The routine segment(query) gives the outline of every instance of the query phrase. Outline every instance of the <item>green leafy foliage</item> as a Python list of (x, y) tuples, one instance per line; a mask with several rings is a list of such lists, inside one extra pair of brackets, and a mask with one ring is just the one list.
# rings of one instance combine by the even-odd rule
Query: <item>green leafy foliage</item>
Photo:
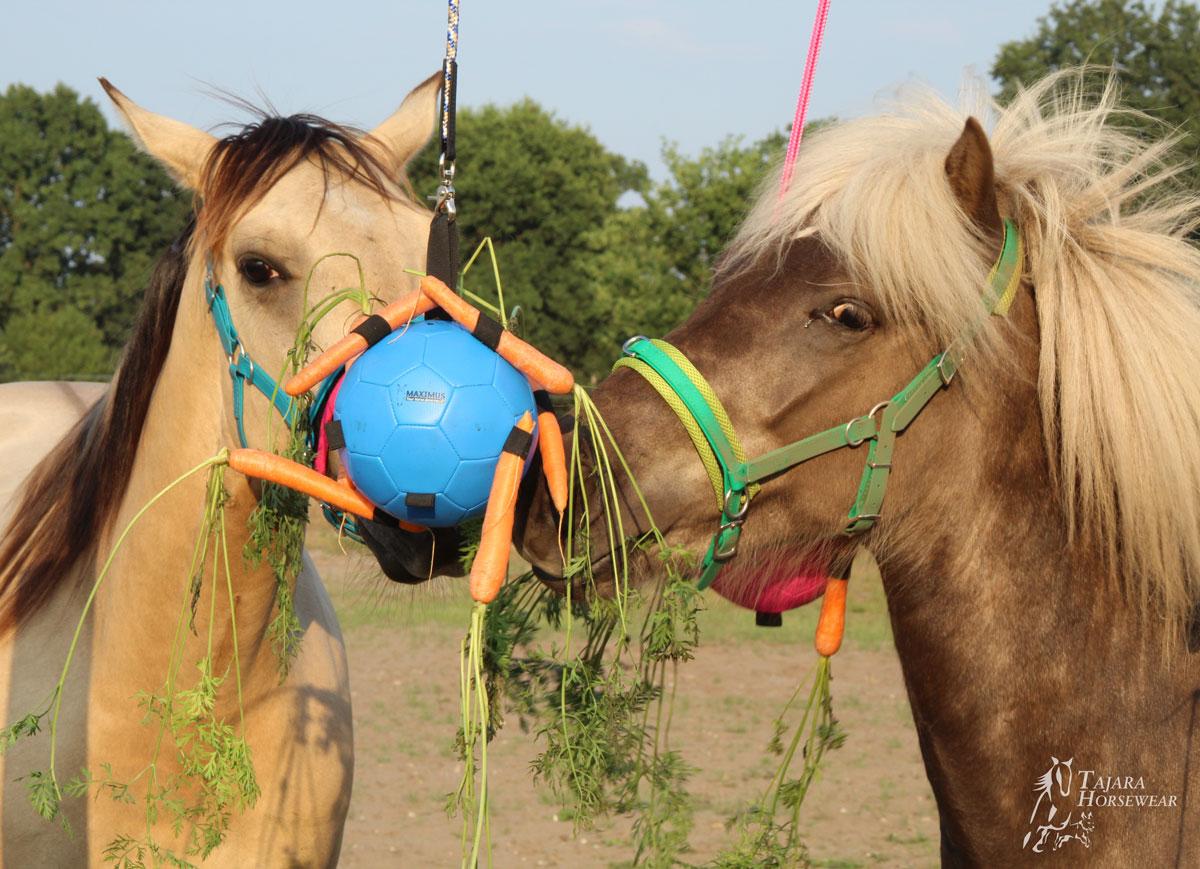
[[(547, 354), (571, 364), (586, 340), (597, 309), (592, 303), (593, 291), (580, 265), (583, 237), (617, 211), (620, 197), (645, 185), (645, 167), (610, 152), (585, 128), (573, 126), (527, 99), (507, 107), (460, 108), (457, 123), (458, 155), (456, 189), (463, 248), (468, 251), (490, 235), (504, 264), (506, 283), (521, 300), (530, 321), (525, 336)], [(437, 141), (412, 161), (412, 181), (419, 194), (432, 193), (437, 185)]]
[[(1070, 0), (1056, 3), (1038, 23), (1032, 36), (1002, 45), (990, 71), (1001, 87), (1000, 100), (1010, 99), (1020, 84), (1029, 84), (1050, 72), (1085, 63), (1117, 68), (1125, 102), (1185, 134), (1180, 151), (1195, 165), (1200, 158), (1200, 10), (1195, 3), (1176, 0), (1154, 3), (1143, 0)], [(1200, 187), (1200, 167), (1192, 167), (1184, 181), (1193, 188)]]
[[(749, 146), (731, 138), (691, 159), (671, 144), (663, 151), (671, 177), (654, 184), (642, 165), (609, 152), (587, 129), (570, 125), (527, 99), (511, 106), (459, 109), (456, 188), (463, 245), (468, 250), (490, 235), (505, 266), (505, 281), (524, 309), (524, 335), (544, 351), (568, 365), (585, 381), (605, 374), (623, 339), (638, 331), (659, 335), (680, 322), (706, 292), (713, 264), (743, 216), (768, 166), (782, 152), (783, 136), (779, 132)], [(435, 141), (411, 163), (413, 184), (418, 193), (431, 193), (437, 186), (437, 145)]]
[(182, 226), (191, 202), (150, 158), (138, 153), (127, 135), (109, 130), (96, 104), (62, 85), (44, 95), (24, 85), (11, 85), (0, 97), (0, 324), (5, 352), (0, 355), (0, 380), (107, 375), (127, 335), (153, 261)]
[(580, 361), (587, 372), (605, 372), (621, 343), (632, 334), (663, 335), (682, 322), (709, 290), (713, 270), (724, 247), (730, 241), (771, 165), (782, 155), (785, 139), (778, 131), (748, 145), (734, 136), (689, 158), (673, 145), (666, 145), (663, 154), (670, 174), (666, 180), (645, 186), (641, 203), (615, 213), (587, 237), (589, 255), (581, 263), (595, 292), (597, 309), (605, 313), (597, 321), (598, 334), (588, 343), (590, 355)]
[[(833, 713), (831, 691), (830, 659), (822, 658), (815, 671), (807, 702), (800, 712), (799, 722), (789, 725), (788, 714), (804, 688), (803, 682), (776, 720), (768, 751), (781, 758), (778, 768), (763, 798), (731, 819), (729, 826), (738, 832), (738, 841), (715, 858), (714, 865), (718, 869), (749, 869), (753, 867), (790, 867), (808, 864), (807, 850), (799, 833), (800, 812), (810, 787), (817, 776), (825, 753), (842, 746), (846, 736)], [(792, 777), (791, 772), (799, 751), (800, 772)], [(793, 733), (787, 743), (783, 742), (790, 729)]]
[(84, 380), (104, 377), (113, 369), (116, 351), (105, 343), (104, 336), (92, 318), (78, 308), (64, 307), (47, 310), (20, 311), (11, 316), (0, 333), (0, 377), (11, 379), (26, 377), (48, 380)]
[[(49, 768), (31, 771), (25, 777), (28, 798), (35, 811), (46, 820), (58, 820), (69, 834), (71, 828), (61, 808), (63, 798), (82, 798), (91, 791), (123, 804), (143, 803), (146, 823), (144, 836), (138, 838), (119, 831), (104, 850), (105, 860), (119, 866), (191, 866), (187, 856), (207, 857), (224, 839), (234, 814), (253, 806), (260, 793), (249, 748), (244, 737), (244, 716), (234, 596), (230, 571), (224, 508), (229, 498), (222, 481), (229, 454), (225, 450), (176, 479), (153, 497), (123, 529), (93, 583), (47, 709), (24, 716), (0, 732), (0, 748), (7, 749), (18, 740), (37, 734), (49, 717)], [(63, 784), (58, 777), (56, 763), (58, 717), (62, 696), (79, 637), (93, 601), (121, 545), (140, 518), (172, 489), (203, 469), (209, 472), (203, 513), (190, 569), (184, 582), (178, 620), (161, 689), (137, 696), (143, 724), (154, 731), (148, 763), (128, 780), (117, 779), (109, 763), (100, 764), (101, 775), (85, 768)], [(195, 663), (197, 678), (189, 687), (180, 682), (188, 633), (193, 633), (199, 593), (208, 583), (207, 646)], [(220, 590), (228, 603), (229, 634), (235, 638), (226, 671), (218, 677), (213, 670), (215, 631)], [(154, 826), (165, 817), (176, 837), (187, 827), (182, 856), (155, 837)], [(236, 692), (237, 725), (227, 722), (219, 699), (231, 673)], [(164, 743), (167, 747), (167, 762), (162, 763)]]

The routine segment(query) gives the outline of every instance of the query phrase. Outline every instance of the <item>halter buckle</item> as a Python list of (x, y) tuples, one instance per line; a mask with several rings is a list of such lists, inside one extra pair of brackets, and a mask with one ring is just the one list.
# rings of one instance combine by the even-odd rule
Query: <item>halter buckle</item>
[[(872, 524), (882, 518), (882, 514), (878, 513), (872, 514), (862, 514), (852, 517), (842, 532), (843, 536), (851, 537), (857, 534), (862, 533), (870, 528)], [(871, 524), (866, 528), (858, 528), (854, 527), (860, 522), (867, 522)]]
[[(739, 546), (742, 520), (736, 520), (722, 523), (714, 542), (712, 561), (719, 563), (724, 563), (736, 556)], [(734, 531), (731, 543), (726, 543), (721, 539), (727, 531)]]
[[(948, 356), (949, 350), (945, 350), (939, 357), (935, 367), (943, 384), (947, 386), (952, 382), (957, 372), (957, 366), (952, 360), (948, 360)], [(949, 368), (949, 373), (947, 373), (947, 364)]]

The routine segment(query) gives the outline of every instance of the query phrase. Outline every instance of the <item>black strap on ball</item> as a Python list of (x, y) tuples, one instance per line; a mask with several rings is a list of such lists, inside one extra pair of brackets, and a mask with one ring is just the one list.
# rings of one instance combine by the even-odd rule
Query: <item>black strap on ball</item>
[(523, 459), (527, 457), (532, 443), (532, 434), (514, 426), (507, 437), (502, 449), (503, 451), (517, 456)]
[[(456, 224), (447, 212), (438, 210), (431, 222), (427, 247), (426, 270), (427, 274), (439, 279), (452, 290), (456, 287), (459, 268), (459, 238)], [(451, 320), (450, 316), (438, 306), (425, 313), (426, 320)]]
[(394, 330), (385, 318), (377, 314), (372, 314), (351, 331), (360, 335), (366, 340), (368, 347), (372, 347), (390, 334)]
[(554, 413), (553, 403), (547, 390), (533, 390), (534, 399), (536, 407), (539, 413), (549, 412)]
[(328, 450), (335, 451), (343, 449), (346, 445), (343, 428), (340, 421), (331, 418), (324, 426), (324, 433)]
[(504, 330), (500, 323), (481, 311), (472, 333), (475, 338), (493, 351), (497, 348)]
[(410, 508), (417, 509), (434, 509), (436, 501), (436, 495), (433, 493), (421, 493), (411, 492), (406, 494), (405, 499), (405, 505)]

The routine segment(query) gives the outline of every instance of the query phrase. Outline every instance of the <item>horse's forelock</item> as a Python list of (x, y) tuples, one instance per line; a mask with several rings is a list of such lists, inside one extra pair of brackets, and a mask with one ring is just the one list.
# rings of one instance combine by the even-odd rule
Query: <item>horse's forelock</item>
[(395, 199), (399, 193), (411, 196), (405, 177), (395, 178), (374, 151), (363, 144), (361, 131), (309, 114), (285, 116), (265, 116), (217, 142), (202, 168), (199, 199), (202, 204), (199, 214), (196, 242), (208, 250), (220, 252), (235, 222), (260, 200), (289, 171), (306, 159), (315, 159), (321, 166), (327, 185), (331, 174), (360, 182), (385, 199)]

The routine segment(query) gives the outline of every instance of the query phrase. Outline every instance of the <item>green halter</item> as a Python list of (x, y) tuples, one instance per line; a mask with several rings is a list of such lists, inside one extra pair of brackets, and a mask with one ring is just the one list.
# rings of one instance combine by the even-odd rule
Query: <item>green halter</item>
[[(627, 342), (614, 368), (629, 367), (644, 377), (678, 416), (696, 449), (712, 483), (722, 521), (703, 558), (698, 588), (708, 588), (724, 564), (736, 555), (741, 532), (752, 499), (761, 482), (816, 457), (840, 448), (869, 443), (863, 473), (844, 533), (852, 536), (869, 530), (880, 517), (897, 435), (907, 428), (933, 397), (952, 382), (962, 358), (952, 345), (934, 357), (904, 388), (863, 415), (748, 461), (727, 414), (711, 386), (679, 350), (665, 341), (638, 336)], [(989, 277), (991, 314), (1006, 315), (1020, 282), (1023, 247), (1015, 222), (1005, 219), (1002, 249)]]

